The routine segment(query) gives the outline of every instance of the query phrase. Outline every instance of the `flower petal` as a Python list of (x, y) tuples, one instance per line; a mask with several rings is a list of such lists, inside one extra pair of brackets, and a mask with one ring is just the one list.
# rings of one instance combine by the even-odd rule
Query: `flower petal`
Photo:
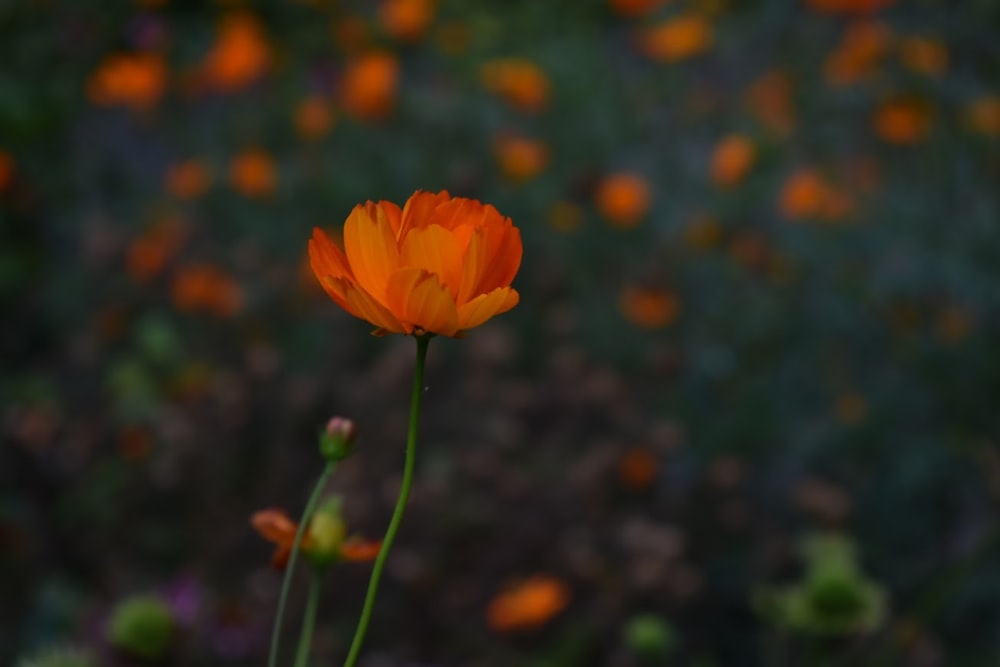
[(341, 550), (341, 555), (344, 560), (356, 562), (367, 562), (373, 560), (377, 557), (382, 545), (381, 541), (370, 542), (360, 538), (352, 537), (343, 543)]
[(453, 337), (458, 331), (457, 315), (454, 298), (436, 275), (419, 268), (402, 268), (391, 276), (387, 289), (387, 298), (392, 311), (407, 329), (406, 333), (411, 333), (416, 329)]
[(353, 210), (344, 225), (344, 240), (347, 260), (359, 286), (378, 302), (384, 303), (387, 282), (389, 277), (399, 267), (399, 253), (394, 232), (388, 215), (378, 215), (379, 208), (374, 207), (375, 216), (370, 215), (366, 207), (358, 205)]
[(403, 266), (423, 269), (438, 276), (441, 281), (449, 290), (454, 298), (459, 289), (462, 267), (462, 249), (456, 236), (440, 225), (434, 224), (426, 227), (411, 229), (402, 244), (400, 251), (400, 261)]
[(379, 328), (391, 333), (408, 333), (395, 315), (365, 291), (345, 278), (327, 278), (325, 282), (329, 283), (327, 293), (337, 292), (342, 295), (344, 309), (354, 316), (367, 321)]
[(465, 252), (457, 300), (457, 304), (463, 304), (478, 296), (489, 292), (499, 287), (509, 286), (519, 268), (523, 251), (519, 232), (507, 218), (499, 222), (482, 226), (474, 231)]
[(396, 238), (401, 241), (405, 238), (410, 229), (426, 226), (432, 222), (432, 214), (439, 205), (452, 199), (447, 191), (436, 193), (417, 191), (407, 200), (402, 212), (402, 222)]
[(494, 316), (512, 309), (519, 301), (519, 293), (511, 287), (501, 287), (490, 292), (479, 296), (459, 307), (458, 312), (459, 329), (464, 330), (478, 326)]
[(297, 525), (284, 511), (276, 509), (266, 509), (254, 513), (251, 518), (251, 526), (265, 539), (279, 545), (292, 545), (297, 529)]

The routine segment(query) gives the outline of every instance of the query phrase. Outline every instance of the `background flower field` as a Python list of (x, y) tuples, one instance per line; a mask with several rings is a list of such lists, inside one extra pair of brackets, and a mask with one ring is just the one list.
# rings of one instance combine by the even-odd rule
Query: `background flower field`
[[(431, 343), (415, 489), (377, 605), (363, 665), (995, 665), (1000, 659), (1000, 194), (1000, 6), (987, 0), (601, 1), (145, 2), (19, 2), (0, 5), (0, 662), (11, 664), (52, 646), (87, 652), (79, 664), (262, 665), (280, 579), (248, 518), (263, 507), (299, 512), (321, 466), (316, 433), (334, 413), (356, 420), (361, 442), (333, 479), (352, 529), (373, 537), (385, 530), (400, 479), (414, 341), (379, 337), (328, 300), (309, 269), (305, 247), (315, 225), (336, 232), (355, 203), (442, 189), (493, 204), (520, 228), (525, 245), (517, 308), (461, 339)], [(369, 565), (348, 563), (333, 569), (323, 593), (314, 664), (340, 664), (363, 598)], [(135, 639), (128, 613), (166, 629)]]

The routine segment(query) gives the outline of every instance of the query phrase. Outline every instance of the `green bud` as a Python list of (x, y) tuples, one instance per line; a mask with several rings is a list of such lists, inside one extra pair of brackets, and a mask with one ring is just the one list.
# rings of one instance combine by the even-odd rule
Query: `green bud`
[(125, 653), (142, 658), (155, 659), (163, 656), (168, 648), (174, 632), (174, 622), (170, 609), (164, 601), (155, 596), (137, 596), (128, 599), (117, 605), (112, 614), (106, 630), (106, 635), (110, 644)]
[(623, 630), (623, 638), (626, 645), (637, 653), (647, 657), (662, 657), (668, 655), (674, 648), (676, 644), (676, 634), (672, 626), (660, 616), (651, 614), (633, 616), (626, 624)]
[(335, 497), (327, 500), (317, 509), (310, 520), (308, 530), (309, 546), (306, 552), (310, 559), (319, 567), (324, 567), (339, 559), (342, 546), (347, 534), (347, 527), (341, 512), (341, 502), (339, 498)]
[(331, 462), (337, 462), (346, 458), (352, 451), (354, 442), (357, 437), (357, 427), (352, 420), (342, 417), (333, 417), (327, 424), (325, 429), (320, 436), (320, 452), (325, 459)]

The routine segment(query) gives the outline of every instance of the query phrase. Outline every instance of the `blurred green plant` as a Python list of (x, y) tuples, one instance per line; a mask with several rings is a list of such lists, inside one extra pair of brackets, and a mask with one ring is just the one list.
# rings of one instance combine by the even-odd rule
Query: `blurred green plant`
[(91, 652), (73, 647), (47, 647), (17, 661), (14, 667), (97, 667), (97, 663)]
[(127, 599), (115, 607), (107, 627), (107, 639), (111, 645), (127, 654), (147, 659), (156, 659), (164, 656), (174, 635), (175, 627), (174, 619), (166, 602), (155, 596), (143, 595)]
[(634, 652), (646, 658), (662, 658), (668, 655), (675, 649), (677, 642), (676, 632), (671, 624), (659, 615), (651, 614), (635, 615), (627, 621), (623, 628), (622, 634), (624, 643)]

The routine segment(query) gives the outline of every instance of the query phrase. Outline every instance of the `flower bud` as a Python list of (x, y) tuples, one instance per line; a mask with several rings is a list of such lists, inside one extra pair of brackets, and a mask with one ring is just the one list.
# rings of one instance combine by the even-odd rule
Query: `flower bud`
[(304, 551), (313, 562), (319, 567), (324, 567), (332, 563), (340, 557), (343, 544), (346, 538), (347, 528), (341, 512), (341, 502), (339, 498), (330, 498), (319, 507), (313, 515), (309, 523), (307, 535), (308, 546)]
[(324, 431), (320, 436), (320, 451), (324, 458), (331, 462), (337, 462), (342, 460), (350, 454), (353, 444), (357, 437), (357, 428), (355, 423), (349, 419), (337, 416), (330, 419)]

